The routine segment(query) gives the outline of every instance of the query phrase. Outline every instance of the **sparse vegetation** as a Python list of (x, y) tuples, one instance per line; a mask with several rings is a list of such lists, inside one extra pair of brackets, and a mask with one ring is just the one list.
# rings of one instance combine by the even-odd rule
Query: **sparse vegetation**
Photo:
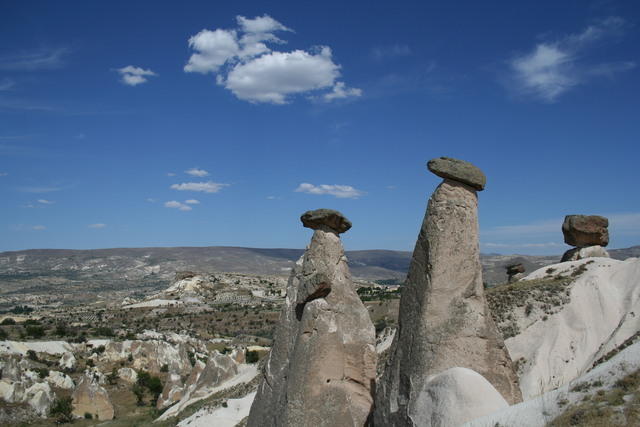
[(68, 397), (63, 397), (56, 399), (50, 409), (50, 416), (55, 418), (57, 423), (68, 423), (73, 422), (72, 409), (72, 399), (69, 395)]
[[(611, 389), (607, 390), (601, 389), (590, 395), (586, 394), (580, 403), (569, 406), (565, 412), (552, 421), (549, 425), (553, 427), (579, 426), (592, 427), (617, 426), (633, 426), (640, 425), (640, 369), (627, 375), (615, 383)], [(582, 383), (573, 387), (571, 391), (587, 392), (593, 388), (602, 386), (602, 381), (595, 381), (591, 383)]]

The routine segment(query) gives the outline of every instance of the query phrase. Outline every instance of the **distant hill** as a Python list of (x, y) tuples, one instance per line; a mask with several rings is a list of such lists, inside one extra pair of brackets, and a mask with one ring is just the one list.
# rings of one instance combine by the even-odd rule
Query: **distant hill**
[[(115, 287), (132, 286), (139, 282), (168, 283), (174, 276), (176, 271), (217, 272), (232, 272), (262, 275), (287, 275), (294, 263), (303, 253), (303, 249), (274, 249), (231, 247), (152, 247), (148, 248), (122, 248), (87, 250), (38, 249), (0, 253), (0, 284), (5, 285), (0, 293), (12, 292), (26, 285), (42, 288), (52, 284), (61, 285), (68, 281), (79, 283), (87, 281), (110, 283)], [(387, 279), (404, 280), (411, 258), (411, 252), (383, 250), (347, 251), (353, 277), (372, 280)], [(481, 255), (485, 282), (492, 285), (506, 280), (505, 266), (515, 262), (523, 262), (527, 272), (558, 261), (561, 256), (493, 255)], [(640, 245), (629, 248), (609, 250), (612, 258), (621, 259), (640, 255)]]

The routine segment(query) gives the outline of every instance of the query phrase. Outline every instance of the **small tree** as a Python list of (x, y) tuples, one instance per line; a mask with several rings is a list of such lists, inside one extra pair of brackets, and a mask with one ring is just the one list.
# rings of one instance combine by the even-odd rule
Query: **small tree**
[(50, 409), (50, 416), (55, 417), (58, 424), (59, 423), (69, 423), (73, 421), (72, 412), (72, 398), (69, 396), (56, 399)]
[(8, 317), (4, 319), (3, 320), (0, 324), (1, 325), (15, 325), (16, 323), (16, 321), (12, 318)]
[(258, 351), (247, 351), (246, 354), (246, 362), (249, 363), (254, 363), (258, 362), (260, 358), (259, 353)]
[(115, 385), (117, 382), (117, 380), (119, 377), (116, 367), (113, 367), (111, 372), (107, 377), (107, 381), (108, 381), (110, 385)]
[(137, 384), (133, 384), (132, 391), (136, 397), (137, 401), (136, 402), (137, 406), (144, 406), (144, 399), (143, 401), (144, 395), (144, 391), (143, 387), (136, 383)]

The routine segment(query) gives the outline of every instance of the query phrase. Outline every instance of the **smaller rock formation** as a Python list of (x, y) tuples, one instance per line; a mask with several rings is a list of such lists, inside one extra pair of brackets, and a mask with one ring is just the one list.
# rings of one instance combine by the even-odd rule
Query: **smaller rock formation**
[(134, 384), (137, 382), (138, 378), (137, 372), (134, 369), (125, 367), (123, 368), (118, 369), (117, 374), (118, 372), (118, 378), (130, 384)]
[(27, 403), (33, 408), (36, 413), (42, 417), (46, 417), (53, 402), (55, 397), (48, 383), (36, 383), (27, 389), (25, 393)]
[(161, 394), (158, 398), (156, 407), (160, 410), (165, 408), (182, 399), (183, 395), (183, 384), (180, 375), (176, 374), (171, 374), (168, 380), (165, 385)]
[(609, 257), (608, 253), (604, 248), (609, 244), (608, 225), (608, 219), (604, 217), (595, 215), (590, 216), (582, 215), (567, 215), (563, 223), (562, 228), (565, 243), (576, 247), (568, 251), (562, 257), (561, 262), (572, 261), (590, 257)]
[(48, 376), (46, 379), (49, 384), (55, 387), (62, 389), (69, 390), (74, 389), (75, 385), (71, 377), (61, 372), (57, 371), (50, 371)]
[(114, 408), (112, 404), (107, 391), (99, 385), (98, 381), (94, 375), (90, 372), (86, 372), (80, 381), (72, 396), (73, 411), (73, 415), (80, 417), (84, 417), (85, 413), (91, 414), (96, 419), (101, 420), (110, 420), (114, 418)]
[(518, 263), (516, 264), (511, 264), (506, 266), (505, 268), (507, 272), (508, 278), (508, 283), (511, 283), (518, 280), (522, 278), (525, 271), (525, 267), (522, 263)]
[(246, 424), (250, 427), (331, 426), (364, 426), (369, 416), (373, 402), (372, 394), (376, 371), (375, 330), (366, 309), (357, 295), (350, 274), (339, 234), (348, 230), (352, 224), (340, 213), (334, 210), (321, 209), (307, 212), (300, 217), (303, 225), (314, 230), (310, 245), (291, 273), (287, 288), (287, 295), (276, 332), (274, 344), (265, 364), (261, 381)]
[(76, 367), (77, 363), (75, 356), (71, 353), (70, 352), (66, 352), (64, 353), (63, 353), (58, 363), (59, 367), (65, 370), (72, 370)]

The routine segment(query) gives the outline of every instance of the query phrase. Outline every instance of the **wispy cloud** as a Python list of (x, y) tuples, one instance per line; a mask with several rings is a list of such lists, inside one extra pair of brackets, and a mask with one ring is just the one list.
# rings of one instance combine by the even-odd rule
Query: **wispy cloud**
[(169, 187), (174, 190), (183, 191), (189, 191), (211, 193), (217, 193), (223, 188), (230, 184), (218, 183), (211, 181), (205, 182), (189, 182), (178, 184), (174, 184)]
[(0, 80), (0, 91), (5, 91), (9, 90), (15, 86), (15, 82), (12, 80), (8, 78), (2, 78), (4, 79)]
[(19, 187), (18, 190), (23, 192), (34, 193), (47, 193), (60, 191), (64, 188), (63, 187), (57, 186), (25, 186), (23, 187)]
[(531, 96), (546, 102), (554, 102), (562, 95), (576, 86), (583, 84), (594, 77), (601, 76), (611, 77), (616, 74), (634, 68), (637, 63), (630, 61), (594, 64), (587, 61), (589, 51), (599, 43), (612, 36), (621, 34), (626, 26), (625, 21), (618, 17), (610, 17), (586, 28), (580, 33), (568, 35), (555, 40), (539, 43), (528, 53), (515, 56), (508, 62), (511, 74), (508, 85), (519, 94)]
[(64, 57), (72, 51), (65, 47), (50, 49), (41, 49), (23, 52), (7, 56), (0, 57), (0, 70), (9, 71), (32, 71), (61, 68), (64, 64)]
[(411, 50), (408, 45), (400, 44), (392, 44), (394, 45), (378, 46), (372, 48), (370, 54), (373, 59), (377, 61), (381, 61), (387, 59), (411, 55)]
[(516, 244), (487, 242), (480, 244), (485, 247), (490, 249), (495, 248), (493, 249), (514, 248), (557, 248), (566, 246), (557, 242), (535, 243), (522, 243)]
[(172, 177), (176, 176), (176, 173), (170, 172), (169, 171), (166, 175), (169, 177)]
[(349, 185), (329, 185), (323, 184), (318, 186), (308, 183), (302, 183), (293, 191), (310, 194), (319, 195), (331, 195), (340, 198), (358, 198), (365, 193)]
[(43, 225), (35, 225), (30, 228), (35, 231), (45, 230), (47, 228)]
[[(360, 95), (361, 90), (348, 88), (339, 80), (341, 67), (333, 61), (331, 49), (326, 45), (307, 50), (277, 51), (267, 45), (282, 45), (286, 43), (275, 34), (293, 31), (266, 14), (253, 18), (237, 16), (237, 27), (233, 29), (202, 30), (189, 39), (189, 47), (194, 51), (184, 68), (184, 72), (211, 73), (217, 74), (216, 82), (232, 92), (237, 98), (254, 103), (287, 104), (292, 96), (311, 93), (325, 92), (319, 96), (326, 101)], [(334, 94), (327, 97), (323, 94)]]
[(56, 201), (52, 201), (45, 199), (38, 199), (37, 202), (41, 204), (48, 205), (56, 203), (54, 202)]
[(156, 73), (149, 69), (146, 70), (142, 68), (130, 65), (116, 70), (121, 76), (121, 81), (125, 84), (131, 86), (135, 86), (147, 82), (147, 77), (152, 76), (156, 76)]
[(92, 224), (88, 225), (88, 228), (97, 229), (101, 229), (106, 227), (107, 225), (103, 223), (94, 223), (96, 224)]
[(164, 206), (168, 208), (173, 208), (177, 209), (181, 211), (191, 211), (192, 207), (186, 204), (184, 204), (178, 201), (172, 200), (173, 201), (169, 201), (165, 202)]
[(209, 175), (209, 173), (205, 170), (196, 168), (192, 168), (187, 170), (184, 172), (190, 175), (198, 177), (203, 177)]
[(185, 203), (191, 205), (195, 205), (200, 204), (200, 201), (196, 199), (189, 199), (185, 201)]

